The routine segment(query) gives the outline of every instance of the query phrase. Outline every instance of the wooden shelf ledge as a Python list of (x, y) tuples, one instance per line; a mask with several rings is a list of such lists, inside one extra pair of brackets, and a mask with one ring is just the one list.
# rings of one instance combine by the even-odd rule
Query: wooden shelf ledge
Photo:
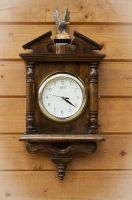
[(20, 137), (20, 141), (37, 142), (64, 142), (62, 141), (67, 142), (65, 141), (69, 142), (73, 142), (76, 141), (80, 142), (97, 141), (105, 141), (105, 139), (102, 135), (96, 134), (80, 135), (82, 134), (69, 134), (71, 135), (67, 134), (63, 135), (53, 134), (25, 134)]

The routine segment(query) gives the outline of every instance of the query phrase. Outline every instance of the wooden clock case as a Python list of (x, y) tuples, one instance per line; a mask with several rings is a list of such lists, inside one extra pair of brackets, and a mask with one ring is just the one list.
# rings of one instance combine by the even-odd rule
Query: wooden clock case
[[(102, 46), (94, 41), (74, 30), (73, 39), (54, 40), (51, 39), (52, 32), (50, 31), (24, 45), (23, 48), (26, 49), (31, 49), (33, 53), (23, 54), (19, 54), (26, 62), (26, 70), (27, 68), (26, 77), (27, 96), (26, 107), (26, 133), (20, 137), (20, 140), (27, 141), (27, 149), (30, 153), (41, 152), (46, 152), (50, 153), (52, 161), (56, 164), (58, 171), (58, 176), (61, 180), (64, 178), (66, 166), (72, 159), (73, 154), (78, 153), (76, 152), (92, 153), (96, 150), (98, 141), (103, 141), (104, 137), (98, 134), (98, 68), (99, 64), (105, 56), (104, 54), (100, 54), (98, 50), (101, 50)], [(84, 82), (87, 93), (87, 104), (83, 113), (76, 119), (70, 122), (64, 123), (58, 123), (51, 120), (45, 117), (42, 113), (39, 107), (38, 102), (38, 92), (39, 86), (42, 80), (49, 75), (53, 73), (57, 73), (60, 72), (67, 72), (72, 74), (80, 78)], [(57, 45), (62, 42), (66, 44), (61, 46), (58, 52)]]

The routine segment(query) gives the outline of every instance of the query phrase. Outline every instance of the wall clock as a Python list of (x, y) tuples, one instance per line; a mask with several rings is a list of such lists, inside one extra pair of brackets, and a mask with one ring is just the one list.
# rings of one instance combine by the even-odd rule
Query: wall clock
[(55, 39), (52, 39), (52, 32), (50, 31), (29, 42), (22, 47), (25, 49), (31, 49), (32, 53), (19, 54), (25, 60), (27, 69), (26, 78), (27, 91), (26, 116), (26, 133), (21, 136), (20, 140), (27, 142), (27, 149), (30, 153), (41, 152), (47, 152), (51, 154), (51, 159), (56, 165), (58, 172), (58, 176), (60, 180), (63, 180), (67, 164), (72, 160), (74, 154), (79, 152), (92, 153), (96, 151), (98, 141), (103, 141), (104, 137), (99, 134), (98, 129), (98, 68), (100, 63), (105, 56), (104, 54), (100, 54), (99, 51), (103, 46), (76, 31), (73, 32), (71, 37), (67, 32), (67, 25), (69, 22), (69, 13), (68, 8), (65, 13), (65, 21), (61, 21), (59, 18), (59, 11), (55, 10), (55, 16), (57, 27), (57, 33)]
[(77, 118), (83, 111), (86, 104), (86, 91), (85, 86), (79, 78), (67, 72), (65, 73), (56, 72), (55, 74), (51, 74), (51, 75), (44, 79), (40, 85), (38, 92), (38, 99), (40, 108), (43, 114), (48, 117), (48, 118), (57, 122), (64, 123), (69, 122)]

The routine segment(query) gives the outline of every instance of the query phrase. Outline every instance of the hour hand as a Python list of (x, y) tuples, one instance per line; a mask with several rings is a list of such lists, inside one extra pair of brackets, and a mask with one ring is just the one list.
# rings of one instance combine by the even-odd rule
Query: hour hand
[(75, 107), (77, 107), (73, 104), (68, 100), (70, 98), (64, 97), (61, 98), (71, 105)]
[(71, 105), (75, 107), (77, 107), (75, 105), (70, 102), (68, 97), (61, 96), (52, 94), (48, 94), (52, 96), (58, 97), (64, 100)]

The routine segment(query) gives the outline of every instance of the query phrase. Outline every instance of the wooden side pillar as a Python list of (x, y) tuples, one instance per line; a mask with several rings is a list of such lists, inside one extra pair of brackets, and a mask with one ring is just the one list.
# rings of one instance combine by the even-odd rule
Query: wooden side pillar
[(98, 130), (98, 73), (97, 64), (92, 64), (94, 65), (90, 65), (90, 80), (89, 78), (90, 84), (90, 133), (93, 134), (97, 134)]
[(26, 80), (26, 96), (27, 94), (26, 101), (26, 132), (27, 134), (34, 133), (36, 132), (35, 119), (35, 111), (34, 104), (35, 100), (34, 93), (34, 82), (35, 78), (34, 69), (34, 64), (36, 63), (30, 62), (27, 63)]

